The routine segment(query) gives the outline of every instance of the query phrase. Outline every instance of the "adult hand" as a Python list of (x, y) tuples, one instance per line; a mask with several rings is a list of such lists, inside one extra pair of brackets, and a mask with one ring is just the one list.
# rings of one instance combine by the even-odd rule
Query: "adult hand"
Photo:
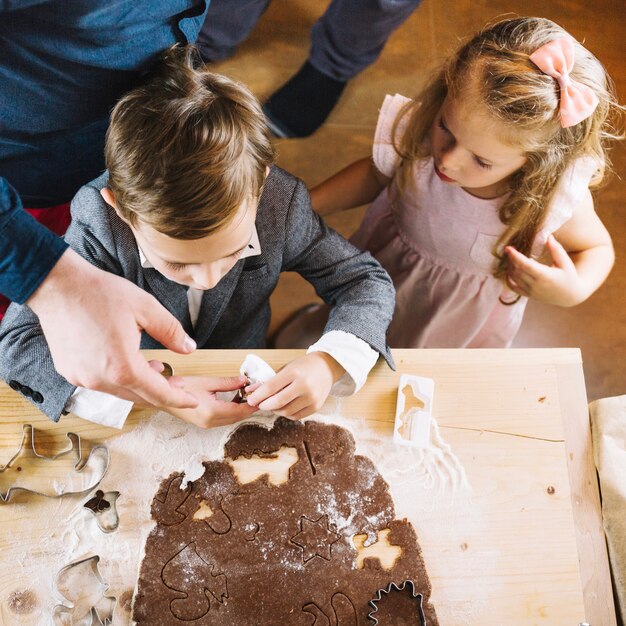
[(190, 353), (196, 348), (195, 343), (184, 331), (179, 322), (150, 295), (129, 281), (95, 267), (72, 250), (68, 249), (27, 303), (37, 315), (49, 346), (56, 370), (72, 384), (110, 393), (129, 400), (158, 406), (183, 407), (196, 407), (199, 400), (182, 388), (177, 380), (171, 381), (160, 375), (143, 357), (139, 349), (142, 329), (166, 347), (178, 353)]
[(324, 403), (329, 394), (333, 384), (342, 377), (345, 371), (330, 355), (323, 352), (314, 352), (292, 361), (279, 371), (277, 375), (259, 387), (250, 387), (251, 392), (247, 399), (248, 403), (262, 410), (271, 411), (279, 415), (295, 419), (303, 418), (319, 410)]
[(192, 393), (199, 401), (197, 407), (184, 409), (168, 407), (161, 407), (166, 411), (183, 420), (205, 429), (222, 426), (238, 422), (252, 415), (257, 409), (249, 404), (217, 400), (216, 391), (234, 391), (241, 388), (247, 381), (246, 376), (226, 377), (211, 377), (183, 376), (178, 378), (184, 383), (185, 389)]
[(547, 248), (552, 260), (552, 266), (545, 265), (526, 256), (511, 246), (504, 247), (509, 259), (509, 268), (507, 272), (506, 281), (509, 288), (518, 294), (560, 306), (573, 306), (585, 299), (585, 287), (579, 276), (575, 265), (567, 252), (551, 234), (547, 241)]

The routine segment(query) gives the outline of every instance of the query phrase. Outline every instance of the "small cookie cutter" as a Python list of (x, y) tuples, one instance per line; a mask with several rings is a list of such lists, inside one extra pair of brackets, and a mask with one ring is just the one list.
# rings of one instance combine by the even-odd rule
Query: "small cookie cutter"
[(404, 591), (408, 584), (410, 585), (411, 599), (416, 599), (417, 607), (417, 616), (420, 621), (420, 626), (427, 626), (426, 618), (423, 609), (423, 594), (416, 592), (414, 584), (412, 580), (406, 580), (399, 585), (393, 582), (390, 583), (386, 588), (382, 588), (377, 591), (376, 595), (369, 603), (373, 610), (366, 616), (373, 621), (372, 626), (377, 626), (379, 623), (378, 618), (374, 616), (378, 611), (378, 607), (377, 603), (382, 599), (383, 594), (385, 595), (389, 594), (392, 590), (399, 591)]
[(239, 404), (247, 402), (248, 394), (244, 389), (253, 382), (250, 379), (246, 377), (246, 383), (240, 388), (236, 392), (234, 396), (231, 401)]
[(246, 382), (235, 394), (231, 401), (238, 403), (242, 403), (246, 402), (249, 394), (244, 391), (246, 386), (256, 383), (263, 383), (276, 375), (275, 371), (261, 358), (254, 354), (248, 354), (244, 360), (240, 367), (240, 374), (246, 378)]
[[(70, 447), (50, 457), (39, 454), (35, 447), (34, 434), (36, 429), (30, 424), (23, 424), (23, 437), (18, 451), (5, 466), (0, 466), (0, 505), (6, 504), (14, 493), (21, 491), (47, 497), (59, 497), (69, 494), (81, 494), (89, 492), (98, 485), (108, 470), (109, 460), (109, 452), (105, 445), (100, 444), (93, 447), (85, 459), (83, 455), (80, 436), (71, 432), (65, 433), (70, 442)], [(102, 470), (96, 473), (94, 479), (87, 487), (77, 490), (56, 490), (50, 489), (50, 493), (25, 486), (19, 482), (27, 482), (22, 477), (21, 471), (28, 465), (42, 461), (48, 461), (52, 462), (73, 453), (78, 457), (73, 467), (73, 471), (79, 473), (89, 466), (92, 460), (96, 463), (100, 461), (102, 465)], [(15, 472), (16, 476), (14, 483), (3, 493), (2, 484), (9, 472)]]
[(116, 530), (119, 525), (119, 517), (116, 506), (116, 499), (120, 496), (120, 492), (116, 491), (104, 492), (101, 490), (97, 490), (92, 498), (91, 498), (82, 506), (93, 514), (100, 530), (105, 533), (110, 533)]
[(399, 382), (394, 425), (393, 442), (401, 445), (425, 448), (429, 447), (432, 415), (432, 408), (434, 392), (434, 379), (405, 374), (401, 374)]
[[(113, 615), (117, 602), (117, 598), (104, 595), (110, 585), (104, 582), (98, 568), (99, 556), (93, 555), (68, 564), (58, 571), (55, 581), (56, 588), (72, 607), (68, 607), (64, 604), (59, 604), (54, 607), (53, 614), (54, 625), (63, 626), (68, 625), (67, 616), (73, 626), (108, 626), (113, 624)], [(90, 586), (95, 587), (96, 591), (87, 589)], [(75, 616), (77, 610), (83, 614)], [(76, 597), (71, 599), (72, 594)], [(90, 599), (85, 603), (86, 598)]]
[(163, 368), (164, 368), (161, 373), (162, 376), (166, 378), (170, 378), (174, 373), (173, 367), (168, 363), (166, 362), (162, 362)]

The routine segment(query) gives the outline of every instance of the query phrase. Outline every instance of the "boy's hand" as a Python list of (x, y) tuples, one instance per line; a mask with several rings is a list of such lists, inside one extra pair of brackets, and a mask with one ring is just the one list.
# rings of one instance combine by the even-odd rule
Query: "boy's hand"
[(510, 264), (507, 272), (506, 281), (510, 289), (521, 295), (559, 306), (573, 306), (584, 300), (585, 286), (579, 276), (575, 265), (565, 249), (551, 234), (547, 241), (547, 247), (553, 262), (552, 266), (545, 265), (524, 255), (511, 246), (505, 247), (505, 252), (508, 256)]
[(248, 397), (248, 403), (262, 410), (272, 411), (278, 415), (295, 419), (303, 418), (319, 410), (326, 400), (333, 384), (342, 377), (345, 371), (330, 355), (322, 352), (315, 352), (296, 359), (288, 364), (278, 372), (276, 376), (255, 389)]
[(244, 386), (247, 380), (245, 376), (227, 377), (212, 377), (184, 376), (182, 377), (175, 377), (174, 384), (184, 384), (184, 388), (198, 399), (198, 407), (191, 409), (184, 409), (168, 407), (161, 407), (162, 409), (183, 420), (204, 429), (222, 426), (235, 423), (249, 417), (256, 411), (255, 407), (245, 403), (238, 404), (234, 402), (221, 401), (216, 398), (216, 391), (234, 391)]

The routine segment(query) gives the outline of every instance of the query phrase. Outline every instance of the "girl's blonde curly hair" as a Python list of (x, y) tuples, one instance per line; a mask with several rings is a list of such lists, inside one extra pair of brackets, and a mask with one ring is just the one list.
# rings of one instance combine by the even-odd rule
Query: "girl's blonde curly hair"
[[(618, 114), (624, 109), (617, 104), (611, 80), (601, 63), (579, 43), (575, 41), (575, 62), (571, 74), (572, 80), (588, 85), (598, 97), (599, 104), (591, 116), (574, 126), (564, 129), (559, 122), (559, 86), (555, 79), (545, 74), (529, 60), (529, 56), (543, 45), (557, 38), (571, 36), (554, 22), (543, 18), (524, 17), (503, 20), (485, 28), (466, 43), (449, 59), (422, 92), (402, 109), (393, 126), (394, 146), (401, 159), (395, 177), (399, 194), (412, 183), (411, 169), (415, 161), (430, 157), (429, 134), (446, 97), (472, 99), (502, 126), (511, 129), (504, 141), (523, 150), (527, 161), (513, 176), (510, 184), (511, 190), (500, 209), (499, 218), (507, 227), (493, 251), (498, 260), (494, 276), (503, 277), (506, 271), (506, 256), (502, 252), (504, 245), (512, 245), (525, 255), (529, 255), (537, 232), (544, 220), (559, 178), (573, 161), (582, 156), (591, 156), (598, 162), (598, 169), (592, 180), (592, 188), (600, 184), (610, 163), (607, 152), (607, 140), (622, 138), (616, 130)], [(407, 130), (399, 138), (398, 123), (408, 115)]]

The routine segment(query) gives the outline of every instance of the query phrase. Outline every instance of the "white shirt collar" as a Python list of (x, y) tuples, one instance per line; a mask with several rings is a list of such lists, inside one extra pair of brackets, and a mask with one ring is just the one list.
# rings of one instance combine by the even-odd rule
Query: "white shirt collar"
[[(256, 226), (254, 226), (251, 238), (244, 252), (240, 255), (239, 259), (260, 255), (262, 251), (260, 245), (260, 243)], [(137, 243), (141, 266), (144, 268), (154, 268), (153, 264), (146, 258), (139, 244)]]

